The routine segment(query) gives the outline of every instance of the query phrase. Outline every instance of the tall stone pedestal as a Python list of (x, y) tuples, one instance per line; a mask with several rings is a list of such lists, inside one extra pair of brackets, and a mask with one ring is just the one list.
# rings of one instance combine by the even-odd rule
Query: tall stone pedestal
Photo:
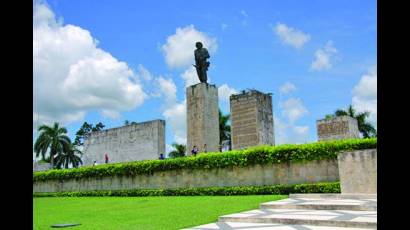
[(192, 146), (197, 146), (200, 152), (214, 152), (219, 151), (219, 124), (218, 101), (218, 90), (215, 85), (211, 85), (206, 83), (198, 83), (200, 84), (193, 85), (186, 88), (187, 112), (187, 155), (191, 155)]

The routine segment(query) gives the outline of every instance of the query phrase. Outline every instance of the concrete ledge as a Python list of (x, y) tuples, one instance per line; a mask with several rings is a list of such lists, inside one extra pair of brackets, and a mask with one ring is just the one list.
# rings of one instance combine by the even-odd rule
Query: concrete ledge
[(222, 222), (270, 223), (297, 225), (305, 225), (345, 227), (370, 228), (377, 228), (377, 211), (358, 211), (336, 210), (306, 210), (284, 209), (266, 209), (264, 210), (256, 210), (223, 216), (219, 217), (219, 221)]
[(325, 198), (327, 199), (319, 198), (289, 198), (282, 200), (277, 201), (262, 203), (260, 206), (261, 209), (291, 209), (328, 210), (341, 210), (364, 211), (377, 211), (377, 199), (335, 199)]
[(377, 194), (357, 194), (353, 193), (347, 194), (324, 193), (320, 193), (314, 194), (316, 193), (312, 193), (310, 194), (291, 194), (290, 193), (289, 198), (320, 198), (327, 199), (325, 198), (332, 199), (377, 199)]
[(271, 229), (278, 230), (318, 230), (368, 230), (368, 228), (355, 228), (333, 227), (324, 226), (302, 225), (287, 225), (271, 223), (252, 223), (230, 222), (218, 222), (216, 223), (209, 224), (183, 229), (184, 230), (231, 230), (235, 229), (248, 230), (252, 229), (259, 230), (273, 230)]

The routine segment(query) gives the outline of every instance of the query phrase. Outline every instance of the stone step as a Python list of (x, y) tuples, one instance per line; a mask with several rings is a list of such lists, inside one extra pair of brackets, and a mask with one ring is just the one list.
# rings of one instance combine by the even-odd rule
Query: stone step
[(287, 199), (263, 203), (260, 206), (261, 209), (294, 209), (317, 210), (341, 210), (364, 211), (377, 211), (377, 199), (334, 199), (326, 198), (328, 199), (318, 198), (289, 198)]
[(317, 198), (326, 199), (377, 199), (377, 194), (353, 194), (355, 193), (350, 194), (326, 193), (311, 193), (307, 194), (291, 194), (290, 193), (289, 198), (310, 198), (319, 199)]
[(324, 226), (302, 225), (288, 225), (272, 223), (254, 223), (232, 222), (218, 222), (216, 223), (207, 224), (190, 228), (182, 229), (185, 230), (233, 230), (237, 229), (244, 230), (298, 230), (296, 229), (305, 230), (367, 230), (370, 228), (356, 228), (334, 227)]
[(361, 211), (339, 210), (314, 210), (292, 209), (258, 209), (234, 214), (226, 215), (219, 217), (219, 222), (234, 222), (257, 223), (274, 223), (288, 225), (306, 225), (323, 226), (334, 227), (357, 228), (377, 228), (377, 211)]

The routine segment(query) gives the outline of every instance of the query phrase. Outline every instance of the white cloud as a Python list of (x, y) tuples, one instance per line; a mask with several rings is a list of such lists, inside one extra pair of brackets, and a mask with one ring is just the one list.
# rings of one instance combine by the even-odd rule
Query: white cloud
[(174, 136), (174, 141), (181, 144), (186, 144), (186, 103), (185, 99), (182, 103), (177, 103), (177, 96), (176, 98), (177, 89), (175, 84), (172, 79), (166, 79), (160, 76), (157, 80), (161, 94), (164, 98), (164, 102), (163, 115), (165, 117), (167, 124), (169, 124), (171, 128), (172, 132)]
[(304, 44), (310, 40), (310, 35), (304, 33), (300, 31), (293, 28), (289, 27), (286, 25), (281, 23), (277, 23), (276, 28), (275, 26), (274, 31), (278, 36), (284, 44), (290, 45), (297, 49), (301, 48)]
[(240, 13), (243, 17), (248, 17), (248, 14), (243, 10), (241, 10)]
[(281, 86), (280, 85), (280, 89), (279, 90), (281, 94), (286, 94), (291, 93), (291, 92), (296, 90), (296, 86), (293, 84), (289, 82), (287, 82)]
[(248, 24), (247, 20), (248, 16), (248, 14), (244, 11), (246, 10), (242, 10), (238, 13), (240, 13), (242, 20), (241, 24), (243, 25), (241, 26), (247, 26)]
[(220, 101), (223, 102), (229, 102), (229, 99), (230, 95), (235, 94), (236, 94), (239, 92), (235, 89), (230, 87), (226, 84), (224, 84), (218, 88), (218, 96)]
[(142, 65), (140, 64), (138, 65), (138, 69), (137, 76), (138, 76), (145, 81), (151, 81), (153, 78), (152, 74)]
[(164, 96), (166, 104), (164, 105), (169, 106), (173, 104), (176, 103), (176, 95), (177, 89), (175, 84), (172, 79), (166, 79), (160, 76), (160, 77), (155, 80), (158, 82), (160, 93)]
[(313, 70), (323, 70), (332, 68), (331, 58), (338, 52), (336, 48), (333, 45), (332, 41), (328, 41), (323, 49), (318, 49), (315, 53), (315, 59), (312, 63), (310, 69)]
[(167, 65), (172, 68), (184, 67), (184, 68), (195, 63), (194, 58), (195, 43), (199, 41), (206, 47), (211, 55), (216, 52), (217, 48), (217, 43), (216, 38), (211, 37), (204, 33), (195, 29), (193, 25), (190, 25), (185, 27), (176, 29), (176, 33), (168, 37), (166, 44), (161, 46)]
[(181, 74), (181, 76), (185, 82), (185, 87), (188, 87), (192, 85), (200, 83), (199, 79), (197, 75), (196, 69), (192, 66), (191, 66)]
[(289, 98), (285, 102), (281, 102), (280, 101), (279, 106), (282, 110), (282, 115), (286, 117), (289, 121), (291, 123), (293, 123), (305, 115), (308, 114), (308, 111), (303, 104), (303, 102), (298, 98)]
[(115, 112), (131, 110), (141, 105), (146, 97), (141, 85), (132, 81), (135, 77), (132, 71), (125, 62), (121, 62), (107, 52), (97, 47), (98, 41), (92, 37), (89, 31), (77, 26), (68, 24), (64, 26), (61, 21), (57, 22), (54, 14), (49, 7), (42, 2), (35, 1), (33, 8), (33, 75), (34, 89), (33, 114), (40, 119), (35, 122), (48, 123), (55, 121), (66, 123), (82, 120), (87, 112), (93, 110), (110, 112), (112, 116)]
[(362, 76), (359, 82), (353, 89), (352, 105), (358, 112), (362, 112), (367, 111), (370, 113), (369, 119), (373, 124), (377, 123), (377, 66), (373, 66), (368, 72)]
[(174, 136), (174, 141), (177, 143), (182, 144), (186, 144), (187, 139), (186, 134), (186, 102), (185, 100), (181, 103), (176, 103), (171, 106), (164, 111), (163, 114), (167, 121), (170, 125)]
[(276, 145), (294, 143), (292, 144), (301, 143), (305, 143), (309, 141), (309, 127), (307, 126), (300, 126), (296, 125), (286, 122), (275, 116), (275, 141)]

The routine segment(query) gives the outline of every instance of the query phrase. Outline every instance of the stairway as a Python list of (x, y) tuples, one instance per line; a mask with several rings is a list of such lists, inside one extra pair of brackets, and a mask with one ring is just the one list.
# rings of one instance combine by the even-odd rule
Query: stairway
[(330, 229), (339, 230), (352, 230), (377, 229), (377, 199), (376, 194), (291, 194), (288, 199), (264, 203), (260, 204), (260, 209), (252, 210), (239, 213), (221, 216), (217, 223), (208, 224), (195, 227), (188, 229), (195, 229), (210, 230), (219, 229), (223, 230), (228, 229), (239, 229), (244, 230), (248, 229), (263, 230), (267, 229), (280, 230), (326, 230)]

